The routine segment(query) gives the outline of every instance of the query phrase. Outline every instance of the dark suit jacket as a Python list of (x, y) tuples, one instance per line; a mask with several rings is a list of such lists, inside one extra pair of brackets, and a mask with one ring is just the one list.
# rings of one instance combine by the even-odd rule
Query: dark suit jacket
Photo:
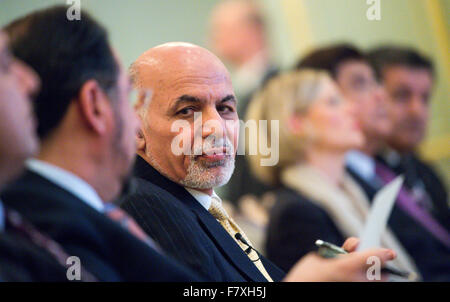
[(2, 195), (3, 203), (19, 212), (40, 230), (46, 233), (61, 245), (69, 255), (79, 257), (83, 267), (101, 281), (196, 281), (198, 278), (173, 261), (150, 248), (119, 225), (101, 213), (92, 208), (74, 195), (35, 173), (27, 171), (19, 180), (7, 188)]
[(276, 201), (270, 212), (270, 216), (265, 244), (267, 257), (281, 268), (287, 271), (302, 257), (312, 251), (318, 251), (315, 242), (318, 238), (341, 246), (345, 239), (327, 213), (320, 207), (296, 191), (286, 187), (283, 187), (273, 192), (276, 197)]
[(68, 281), (66, 274), (66, 268), (61, 265), (45, 250), (40, 248), (13, 231), (6, 229), (6, 232), (0, 232), (0, 280), (8, 282), (30, 282), (34, 281), (49, 282), (55, 282)]
[[(400, 208), (395, 203), (387, 224), (415, 262), (418, 269), (421, 274), (424, 281), (450, 281), (450, 250), (447, 248), (430, 233)], [(347, 167), (347, 169), (353, 178), (361, 187), (365, 192), (369, 200), (372, 201), (376, 193), (379, 189), (373, 183), (369, 183), (363, 179), (356, 173), (352, 169)]]
[[(125, 197), (121, 205), (140, 225), (149, 235), (157, 241), (166, 252), (195, 271), (200, 272), (214, 281), (258, 281), (262, 282), (267, 281), (233, 239), (207, 210), (187, 191), (181, 186), (164, 177), (139, 156), (135, 168), (135, 192)], [(262, 261), (267, 271), (275, 281), (283, 278), (284, 273), (262, 256)]]
[(411, 188), (415, 182), (419, 181), (423, 183), (425, 190), (430, 197), (433, 205), (432, 215), (443, 225), (450, 231), (450, 213), (448, 193), (443, 183), (438, 175), (434, 170), (431, 165), (423, 161), (417, 156), (412, 153), (403, 156), (401, 163), (397, 166), (392, 166), (380, 156), (375, 157), (380, 161), (392, 169), (397, 174), (405, 174), (405, 183), (407, 187)]

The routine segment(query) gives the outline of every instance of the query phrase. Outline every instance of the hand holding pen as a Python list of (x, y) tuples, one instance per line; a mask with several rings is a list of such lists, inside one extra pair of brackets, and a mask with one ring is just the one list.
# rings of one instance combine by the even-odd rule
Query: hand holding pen
[[(342, 248), (328, 242), (319, 239), (315, 243), (319, 248), (319, 252), (318, 250), (319, 255), (325, 258), (333, 258), (341, 254), (347, 254), (355, 250), (359, 242), (358, 238), (349, 238), (344, 244)], [(409, 281), (415, 281), (417, 278), (417, 274), (413, 272), (408, 272), (399, 270), (393, 267), (386, 266), (381, 269), (381, 273), (383, 273), (401, 277)]]

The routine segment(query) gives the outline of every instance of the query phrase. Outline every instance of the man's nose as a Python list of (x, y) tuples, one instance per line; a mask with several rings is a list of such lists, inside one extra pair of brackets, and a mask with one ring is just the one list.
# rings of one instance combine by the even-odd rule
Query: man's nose
[(408, 108), (410, 113), (416, 116), (422, 116), (424, 113), (426, 109), (426, 105), (422, 98), (419, 96), (414, 95), (412, 98)]
[(376, 102), (376, 103), (380, 105), (385, 103), (387, 96), (385, 88), (382, 85), (378, 84), (377, 84), (375, 89), (374, 91), (374, 95)]
[(353, 117), (357, 116), (356, 115), (356, 107), (357, 105), (355, 103), (348, 100), (346, 100), (345, 103), (345, 112)]
[(224, 120), (221, 116), (217, 111), (218, 110), (212, 109), (214, 110), (208, 110), (202, 113), (202, 137), (205, 138), (211, 135), (218, 136), (220, 137), (224, 133), (225, 129), (225, 124)]

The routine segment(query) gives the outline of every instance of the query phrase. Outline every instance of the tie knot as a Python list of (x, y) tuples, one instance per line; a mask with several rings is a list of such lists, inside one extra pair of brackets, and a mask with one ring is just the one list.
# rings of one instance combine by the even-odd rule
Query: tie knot
[(220, 221), (223, 221), (229, 219), (228, 213), (225, 210), (222, 205), (220, 200), (218, 200), (214, 195), (211, 199), (211, 203), (209, 209), (210, 214), (214, 216), (213, 217)]

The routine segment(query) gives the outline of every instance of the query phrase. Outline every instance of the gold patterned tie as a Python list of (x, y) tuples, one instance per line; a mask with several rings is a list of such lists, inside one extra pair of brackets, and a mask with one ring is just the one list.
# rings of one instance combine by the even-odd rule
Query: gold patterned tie
[(221, 201), (218, 197), (213, 195), (211, 198), (211, 204), (209, 208), (209, 211), (229, 234), (247, 255), (249, 258), (255, 265), (261, 273), (269, 282), (274, 282), (270, 276), (267, 272), (262, 263), (257, 252), (252, 248), (248, 254), (246, 251), (249, 247), (239, 240), (235, 239), (235, 234), (240, 233), (246, 242), (252, 247), (252, 244), (240, 227), (235, 223), (222, 206)]

